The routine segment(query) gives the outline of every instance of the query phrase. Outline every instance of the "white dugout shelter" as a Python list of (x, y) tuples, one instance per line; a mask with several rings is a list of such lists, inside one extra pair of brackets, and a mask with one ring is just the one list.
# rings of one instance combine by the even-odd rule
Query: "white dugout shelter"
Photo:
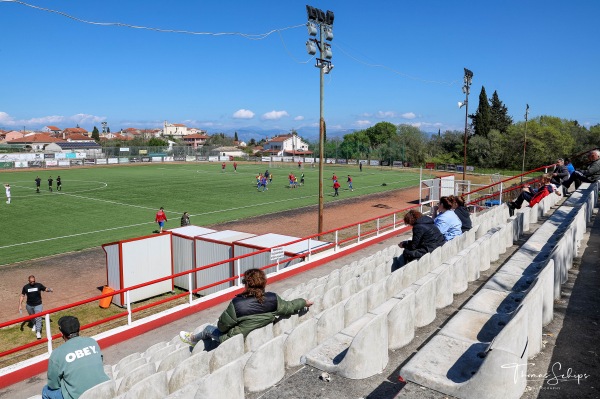
[[(173, 273), (176, 274), (184, 271), (188, 271), (197, 267), (196, 264), (195, 237), (215, 233), (215, 230), (193, 225), (190, 225), (169, 230), (172, 238), (173, 264)], [(192, 274), (192, 285), (190, 288), (190, 275), (186, 275), (174, 278), (174, 285), (187, 290), (196, 288), (195, 282), (195, 278)]]
[[(107, 276), (107, 285), (113, 289), (118, 290), (168, 276), (173, 274), (173, 266), (171, 234), (166, 233), (140, 237), (101, 245), (106, 254)], [(166, 280), (131, 291), (129, 301), (136, 302), (169, 292), (173, 290), (173, 280)], [(113, 296), (112, 302), (119, 306), (126, 306), (125, 293), (121, 293)]]

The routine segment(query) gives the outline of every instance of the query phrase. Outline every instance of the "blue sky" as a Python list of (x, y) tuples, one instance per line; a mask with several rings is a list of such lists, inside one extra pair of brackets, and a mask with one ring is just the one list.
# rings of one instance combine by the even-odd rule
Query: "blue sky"
[(258, 139), (267, 132), (298, 130), (309, 137), (316, 133), (319, 114), (319, 74), (306, 50), (306, 4), (334, 11), (333, 70), (325, 79), (325, 115), (329, 136), (367, 127), (381, 121), (412, 124), (427, 132), (464, 129), (464, 111), (456, 103), (465, 100), (461, 90), (464, 66), (474, 71), (469, 107), (474, 112), (482, 85), (490, 98), (495, 89), (516, 122), (523, 120), (526, 102), (530, 104), (530, 117), (549, 115), (576, 120), (585, 127), (600, 123), (599, 30), (597, 26), (600, 2), (594, 0), (576, 1), (404, 1), (251, 1), (25, 0), (28, 4), (60, 11), (85, 20), (97, 22), (117, 22), (155, 28), (215, 33), (234, 32), (257, 34), (287, 28), (255, 41), (234, 35), (194, 35), (88, 24), (10, 1), (0, 0), (0, 49), (2, 81), (0, 88), (0, 129), (38, 129), (49, 124), (63, 128), (78, 125), (89, 129), (105, 120), (113, 131), (128, 127), (159, 128), (165, 120), (215, 132), (252, 131)]

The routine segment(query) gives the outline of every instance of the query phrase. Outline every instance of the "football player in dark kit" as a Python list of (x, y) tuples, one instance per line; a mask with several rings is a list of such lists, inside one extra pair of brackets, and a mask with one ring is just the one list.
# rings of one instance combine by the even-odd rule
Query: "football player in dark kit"
[(48, 178), (48, 182), (49, 190), (51, 193), (53, 190), (52, 185), (53, 187), (53, 180), (51, 176)]
[(56, 181), (57, 191), (62, 191), (62, 183), (60, 175), (59, 177), (58, 175)]
[(36, 186), (36, 193), (40, 193), (41, 180), (38, 175), (35, 180)]

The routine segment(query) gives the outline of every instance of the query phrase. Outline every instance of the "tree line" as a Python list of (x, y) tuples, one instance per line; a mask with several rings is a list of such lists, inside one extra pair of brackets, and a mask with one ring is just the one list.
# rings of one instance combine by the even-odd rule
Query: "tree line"
[[(522, 166), (524, 143), (526, 139), (525, 169), (528, 170), (542, 165), (554, 163), (558, 157), (569, 157), (600, 145), (600, 123), (587, 128), (576, 121), (546, 115), (538, 116), (527, 121), (514, 122), (508, 113), (508, 109), (500, 99), (496, 90), (489, 99), (483, 86), (479, 96), (479, 104), (475, 113), (469, 115), (470, 123), (467, 129), (467, 163), (476, 167), (520, 170)], [(381, 122), (368, 128), (325, 141), (325, 158), (397, 160), (408, 162), (414, 165), (423, 165), (427, 162), (451, 164), (462, 164), (463, 156), (464, 130), (450, 130), (431, 135), (413, 126), (405, 124), (396, 125), (389, 122)], [(312, 143), (311, 148), (318, 156), (318, 143)]]

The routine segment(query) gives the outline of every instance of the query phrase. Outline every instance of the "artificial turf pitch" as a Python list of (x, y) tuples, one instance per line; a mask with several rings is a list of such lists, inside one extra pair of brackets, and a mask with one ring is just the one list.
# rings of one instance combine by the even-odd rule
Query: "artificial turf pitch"
[[(195, 163), (177, 164), (159, 164), (59, 169), (32, 169), (20, 171), (0, 172), (0, 183), (10, 183), (12, 192), (12, 204), (0, 203), (0, 265), (99, 246), (105, 243), (151, 234), (157, 228), (153, 217), (160, 206), (164, 207), (168, 218), (165, 228), (178, 228), (182, 212), (190, 212), (192, 224), (202, 226), (257, 216), (318, 204), (318, 168), (305, 167), (300, 171), (294, 163), (278, 165), (239, 163), (236, 174), (230, 162), (225, 171), (221, 172), (221, 163)], [(356, 166), (326, 165), (324, 169), (324, 191), (327, 202), (419, 185), (419, 173), (380, 167), (365, 167), (361, 173)], [(266, 192), (258, 192), (256, 186), (256, 175), (267, 169), (275, 175)], [(288, 185), (288, 175), (291, 171), (300, 179), (300, 173), (305, 173), (305, 185), (291, 190)], [(335, 172), (342, 186), (339, 197), (332, 197), (331, 178)], [(62, 181), (62, 191), (57, 191), (55, 181), (52, 193), (48, 189), (48, 177), (55, 179), (60, 174)], [(354, 191), (347, 190), (347, 174), (352, 174)], [(34, 178), (42, 178), (41, 192), (36, 194)]]

